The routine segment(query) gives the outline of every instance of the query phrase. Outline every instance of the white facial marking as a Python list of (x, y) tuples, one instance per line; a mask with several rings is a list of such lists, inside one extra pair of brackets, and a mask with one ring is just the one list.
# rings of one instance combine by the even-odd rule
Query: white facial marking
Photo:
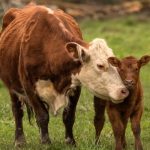
[[(118, 72), (116, 68), (112, 66), (108, 63), (108, 58), (114, 56), (112, 49), (110, 49), (104, 39), (94, 39), (90, 44), (90, 45), (89, 49), (86, 49), (88, 53), (90, 56), (90, 61), (88, 62), (83, 62), (83, 65), (80, 72), (74, 76), (72, 76), (72, 85), (70, 86), (74, 86), (80, 83), (81, 82), (81, 84), (89, 89), (95, 95), (104, 99), (109, 100), (113, 99), (115, 102), (115, 100), (118, 101), (125, 98), (126, 96), (121, 93), (121, 89), (126, 87), (123, 84)], [(103, 67), (102, 69), (97, 66), (99, 65), (103, 65)], [(80, 82), (77, 82), (77, 80), (80, 81)]]
[(49, 106), (50, 107), (50, 111), (55, 115), (56, 115), (58, 110), (65, 105), (69, 104), (68, 103), (68, 99), (65, 95), (61, 94), (60, 94), (54, 89), (53, 84), (50, 80), (38, 80), (36, 83), (36, 91), (39, 96), (40, 97), (42, 101), (46, 102)]

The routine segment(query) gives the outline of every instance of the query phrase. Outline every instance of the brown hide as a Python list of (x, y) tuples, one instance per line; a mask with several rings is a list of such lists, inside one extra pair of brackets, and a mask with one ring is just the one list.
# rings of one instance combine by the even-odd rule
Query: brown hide
[[(69, 87), (71, 83), (71, 74), (79, 72), (81, 68), (81, 63), (79, 60), (75, 61), (73, 55), (66, 50), (66, 44), (69, 42), (75, 42), (81, 45), (81, 46), (88, 47), (88, 45), (82, 41), (82, 35), (80, 30), (77, 24), (72, 17), (59, 10), (53, 11), (43, 6), (29, 5), (21, 9), (11, 9), (4, 15), (3, 22), (2, 30), (0, 36), (0, 77), (5, 84), (9, 90), (10, 95), (12, 103), (12, 109), (15, 120), (16, 129), (15, 132), (15, 145), (18, 146), (23, 145), (25, 141), (22, 122), (23, 114), (22, 106), (22, 102), (19, 101), (22, 99), (32, 107), (34, 111), (37, 123), (40, 129), (40, 133), (41, 143), (50, 143), (48, 131), (48, 127), (49, 117), (48, 111), (44, 104), (39, 97), (35, 90), (35, 84), (38, 79), (51, 80), (55, 89), (57, 93), (61, 94), (65, 92)], [(24, 95), (26, 96), (20, 99), (20, 95)]]
[[(138, 62), (135, 58), (130, 56), (123, 59), (122, 60), (120, 64), (121, 66), (118, 67), (118, 71), (124, 83), (126, 85), (129, 90), (130, 92), (129, 96), (124, 100), (124, 102), (117, 105), (114, 104), (110, 102), (110, 104), (108, 101), (108, 105), (111, 111), (111, 107), (114, 107), (118, 111), (124, 113), (124, 117), (127, 118), (129, 118), (132, 112), (136, 110), (140, 107), (143, 106), (142, 102), (142, 96), (143, 94), (141, 85), (139, 77), (140, 68), (138, 68)], [(134, 83), (132, 89), (129, 85), (129, 88), (127, 83), (127, 86), (126, 83), (127, 78), (129, 78), (134, 81)], [(130, 71), (126, 71), (129, 69), (130, 69)], [(133, 70), (138, 69), (135, 71)], [(132, 73), (133, 72), (135, 73)]]
[(139, 60), (131, 56), (123, 58), (121, 61), (115, 57), (111, 57), (109, 58), (109, 62), (114, 66), (118, 67), (118, 71), (122, 79), (122, 80), (128, 89), (129, 91), (129, 97), (125, 98), (123, 102), (118, 104), (115, 104), (109, 101), (106, 104), (106, 102), (95, 97), (94, 101), (95, 113), (94, 123), (96, 132), (96, 142), (98, 142), (99, 137), (104, 124), (105, 116), (104, 118), (105, 106), (111, 123), (114, 134), (116, 145), (115, 150), (121, 150), (126, 147), (125, 131), (127, 126), (128, 121), (130, 118), (133, 134), (135, 138), (135, 149), (142, 150), (142, 144), (140, 138), (140, 134), (141, 130), (140, 127), (140, 123), (143, 111), (143, 101), (142, 99), (143, 93), (139, 75), (142, 64), (144, 64), (144, 65), (150, 61), (150, 56), (146, 55)]
[[(85, 46), (86, 45), (82, 40), (82, 36), (79, 28), (73, 18), (63, 12), (59, 10), (54, 12), (54, 14), (49, 14), (44, 6), (28, 6), (20, 10), (18, 9), (10, 9), (4, 17), (2, 31), (1, 35), (0, 50), (0, 74), (1, 78), (5, 83), (9, 89), (14, 89), (18, 91), (22, 86), (20, 82), (24, 82), (22, 80), (26, 78), (31, 85), (34, 85), (35, 81), (40, 78), (47, 79), (51, 79), (54, 83), (55, 88), (61, 93), (67, 85), (70, 84), (70, 75), (72, 71), (80, 69), (80, 62), (74, 62), (71, 57), (69, 57), (68, 53), (65, 49), (65, 44), (68, 42), (73, 41)], [(61, 22), (63, 25), (64, 29), (59, 25)], [(66, 27), (67, 31), (64, 31)]]

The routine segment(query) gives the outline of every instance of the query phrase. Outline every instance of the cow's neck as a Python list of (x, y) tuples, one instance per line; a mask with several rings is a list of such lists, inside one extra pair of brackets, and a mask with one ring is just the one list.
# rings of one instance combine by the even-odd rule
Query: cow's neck
[(51, 112), (55, 115), (56, 115), (58, 110), (63, 106), (67, 105), (68, 103), (68, 96), (64, 94), (66, 93), (60, 93), (54, 88), (54, 84), (49, 80), (38, 80), (35, 85), (37, 85), (34, 87), (36, 87), (35, 89), (38, 95), (42, 101), (48, 104)]
[(49, 106), (51, 111), (56, 115), (58, 110), (63, 106), (67, 105), (68, 103), (68, 98), (69, 96), (74, 94), (74, 90), (75, 90), (77, 86), (80, 86), (80, 83), (76, 77), (77, 72), (73, 72), (72, 75), (64, 77), (62, 76), (58, 79), (53, 81), (49, 80), (38, 80), (35, 84), (35, 89), (38, 95), (41, 99), (42, 101), (46, 102)]

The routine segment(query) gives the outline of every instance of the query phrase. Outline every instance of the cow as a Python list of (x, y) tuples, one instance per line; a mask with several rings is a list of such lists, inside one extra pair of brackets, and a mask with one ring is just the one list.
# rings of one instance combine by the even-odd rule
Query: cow
[[(128, 90), (124, 85), (117, 71), (116, 67), (111, 66), (108, 62), (108, 58), (114, 56), (112, 51), (103, 39), (95, 39), (89, 43), (83, 41), (82, 34), (78, 25), (72, 17), (60, 10), (52, 10), (42, 5), (30, 4), (21, 9), (13, 8), (7, 11), (3, 18), (2, 30), (0, 34), (0, 77), (8, 89), (11, 98), (12, 106), (12, 110), (15, 120), (15, 145), (18, 146), (25, 144), (25, 139), (22, 122), (23, 116), (22, 103), (24, 103), (31, 107), (35, 115), (38, 126), (40, 130), (40, 139), (43, 144), (51, 143), (48, 132), (49, 114), (49, 110), (53, 112), (56, 116), (58, 110), (63, 106), (69, 104), (71, 108), (71, 102), (78, 100), (80, 94), (81, 86), (82, 84), (84, 86), (97, 96), (106, 98), (116, 103), (121, 102), (128, 94)], [(64, 121), (66, 127), (69, 123), (68, 116), (72, 113), (69, 108), (64, 110)]]
[(140, 127), (140, 123), (143, 112), (143, 100), (142, 95), (143, 97), (143, 92), (139, 75), (141, 67), (147, 64), (150, 60), (150, 56), (148, 55), (144, 55), (144, 56), (139, 59), (139, 60), (132, 56), (126, 57), (121, 60), (115, 57), (110, 57), (109, 60), (110, 64), (118, 68), (118, 71), (124, 83), (128, 89), (129, 91), (129, 95), (125, 98), (124, 102), (119, 104), (115, 104), (109, 101), (100, 100), (99, 98), (95, 97), (94, 100), (95, 115), (94, 122), (96, 133), (96, 143), (98, 142), (100, 134), (103, 128), (105, 119), (104, 113), (106, 109), (111, 123), (115, 139), (116, 147), (115, 145), (115, 150), (123, 150), (126, 146), (125, 132), (129, 118), (131, 122), (131, 126), (135, 140), (135, 150), (143, 150), (142, 141), (141, 143), (140, 134), (141, 130)]

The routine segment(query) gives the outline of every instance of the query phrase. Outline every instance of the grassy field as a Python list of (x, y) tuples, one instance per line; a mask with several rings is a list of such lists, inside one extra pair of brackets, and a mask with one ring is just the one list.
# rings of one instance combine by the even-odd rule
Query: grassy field
[[(57, 150), (69, 150), (73, 149), (82, 150), (109, 150), (114, 149), (114, 139), (109, 121), (107, 118), (101, 137), (101, 144), (94, 146), (94, 135), (93, 116), (94, 116), (92, 96), (89, 92), (83, 89), (77, 109), (76, 117), (76, 121), (74, 127), (74, 132), (75, 138), (77, 142), (77, 148), (74, 148), (65, 144), (64, 141), (64, 126), (63, 126), (61, 114), (57, 117), (50, 116), (50, 120), (49, 127), (52, 144), (48, 146), (44, 146), (39, 143), (39, 134), (38, 129), (35, 122), (31, 127), (28, 122), (27, 116), (25, 114), (24, 121), (24, 129), (27, 141), (27, 146), (22, 149), (29, 150), (38, 150), (42, 149)], [(142, 21), (137, 17), (132, 16), (128, 17), (120, 18), (109, 20), (105, 20), (97, 21), (87, 20), (80, 23), (81, 28), (83, 32), (86, 41), (91, 41), (92, 39), (97, 37), (104, 38), (108, 41), (109, 46), (113, 49), (115, 54), (120, 58), (129, 55), (133, 55), (139, 58), (145, 54), (150, 54), (150, 21)], [(0, 83), (0, 150), (10, 150), (14, 149), (13, 145), (14, 135), (14, 122), (13, 117), (11, 111), (11, 104), (9, 98), (8, 92), (4, 87), (2, 83)], [(150, 150), (150, 63), (142, 69), (141, 74), (141, 78), (144, 89), (144, 97), (145, 111), (142, 120), (141, 124), (142, 128), (142, 132), (141, 136), (143, 142), (144, 150)], [(134, 141), (130, 127), (129, 123), (126, 134), (127, 138), (128, 150), (132, 150), (133, 148)]]

